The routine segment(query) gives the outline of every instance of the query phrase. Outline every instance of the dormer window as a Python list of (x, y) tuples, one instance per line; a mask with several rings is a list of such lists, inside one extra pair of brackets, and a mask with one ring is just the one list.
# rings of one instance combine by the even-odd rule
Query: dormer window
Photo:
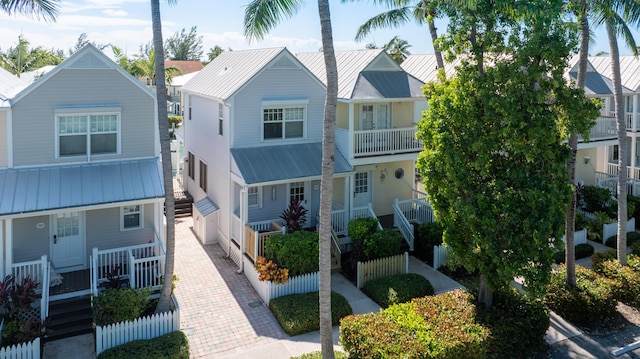
[(56, 115), (57, 137), (57, 158), (61, 157), (84, 156), (88, 157), (96, 155), (113, 154), (119, 153), (119, 141), (120, 115), (117, 113), (107, 113), (85, 114), (74, 113), (69, 115), (63, 114)]

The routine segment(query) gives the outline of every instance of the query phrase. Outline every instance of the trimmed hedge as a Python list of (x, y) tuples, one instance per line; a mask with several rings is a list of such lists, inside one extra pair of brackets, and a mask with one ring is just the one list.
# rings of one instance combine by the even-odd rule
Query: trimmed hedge
[[(298, 356), (289, 358), (292, 359), (322, 359), (322, 352), (318, 351), (315, 351), (317, 352), (308, 353)], [(348, 359), (348, 355), (343, 352), (339, 351), (334, 351), (334, 355), (335, 359)]]
[(593, 271), (584, 268), (580, 266), (576, 266), (576, 276), (577, 284), (576, 288), (571, 288), (566, 285), (565, 277), (566, 267), (562, 266), (560, 270), (552, 274), (551, 281), (549, 285), (545, 300), (548, 307), (567, 320), (580, 327), (588, 329), (593, 327), (603, 322), (612, 317), (616, 314), (616, 310), (617, 300), (614, 292), (613, 281), (599, 275)]
[(407, 302), (414, 298), (422, 297), (434, 294), (434, 289), (430, 282), (423, 276), (413, 273), (407, 273), (384, 278), (377, 279), (366, 282), (362, 290), (366, 294), (378, 304), (382, 307), (386, 308), (393, 304)]
[(290, 277), (308, 273), (317, 272), (319, 267), (319, 241), (317, 232), (301, 231), (297, 231), (289, 234), (278, 234), (271, 237), (265, 244), (265, 256), (268, 260), (272, 260), (281, 268), (286, 268)]
[(146, 288), (135, 288), (107, 289), (98, 295), (93, 297), (93, 314), (95, 323), (102, 326), (125, 321), (132, 321), (142, 315), (149, 306), (150, 300), (148, 298), (151, 293), (151, 287)]
[(97, 356), (98, 359), (114, 359), (127, 358), (150, 359), (166, 358), (169, 359), (189, 359), (189, 346), (188, 341), (184, 333), (180, 331), (176, 331), (159, 337), (147, 340), (140, 340), (131, 342), (106, 350)]
[[(640, 233), (634, 231), (632, 232), (627, 232), (627, 246), (632, 246), (637, 243), (640, 243)], [(617, 248), (617, 235), (615, 235), (608, 238), (605, 243), (605, 246), (612, 248)]]
[(609, 250), (607, 251), (601, 252), (597, 252), (592, 255), (591, 262), (591, 268), (595, 270), (596, 270), (599, 265), (603, 262), (609, 260), (613, 260), (617, 258), (617, 252), (614, 250)]
[(370, 260), (392, 256), (396, 255), (400, 252), (401, 244), (403, 240), (403, 236), (398, 230), (392, 229), (384, 229), (381, 231), (377, 231), (364, 240), (364, 245), (363, 250), (366, 257)]
[[(302, 294), (294, 294), (281, 297), (271, 300), (269, 304), (270, 309), (281, 326), (286, 333), (293, 336), (313, 331), (319, 330), (319, 292), (313, 292)], [(342, 318), (352, 314), (352, 309), (346, 299), (341, 295), (335, 292), (331, 292), (332, 325), (337, 325)]]
[[(583, 243), (575, 246), (575, 260), (580, 259), (588, 257), (594, 255), (594, 247), (587, 243)], [(555, 253), (555, 263), (559, 264), (565, 262), (565, 250), (562, 250)]]
[[(593, 268), (596, 273), (612, 280), (613, 280), (613, 289), (617, 300), (636, 308), (640, 308), (640, 272), (636, 271), (632, 266), (622, 266), (618, 260), (607, 260), (599, 263)], [(638, 261), (632, 259), (632, 263)]]

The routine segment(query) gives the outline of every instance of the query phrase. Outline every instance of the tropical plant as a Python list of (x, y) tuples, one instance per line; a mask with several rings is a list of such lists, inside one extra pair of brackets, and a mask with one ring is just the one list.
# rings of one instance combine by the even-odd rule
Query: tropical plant
[(207, 54), (207, 62), (210, 62), (218, 56), (225, 51), (219, 45), (215, 45), (212, 49), (211, 47), (209, 51)]
[[(175, 200), (173, 192), (173, 183), (170, 142), (168, 125), (167, 104), (167, 91), (165, 81), (164, 54), (159, 0), (151, 0), (151, 11), (153, 34), (153, 41), (156, 57), (154, 57), (155, 63), (156, 93), (158, 124), (163, 172), (163, 177), (165, 197), (165, 210), (166, 222), (165, 231), (166, 235), (165, 242), (166, 250), (165, 269), (164, 278), (172, 278), (174, 273), (175, 241)], [(172, 281), (164, 281), (156, 309), (156, 313), (168, 312), (171, 306)], [(167, 0), (169, 4), (174, 4), (177, 0)]]
[(172, 60), (195, 60), (200, 61), (203, 52), (202, 45), (203, 37), (197, 35), (197, 26), (192, 26), (190, 31), (187, 34), (184, 28), (179, 32), (174, 33), (174, 35), (168, 38), (165, 43), (166, 55)]
[[(335, 128), (338, 85), (337, 65), (335, 56), (331, 26), (331, 20), (328, 0), (318, 0), (318, 6), (327, 84), (323, 122), (322, 160), (319, 222), (320, 240), (319, 264), (320, 268), (319, 309), (320, 333), (323, 358), (328, 359), (333, 359), (332, 321), (331, 314), (331, 219), (333, 188), (335, 142)], [(292, 17), (301, 7), (303, 0), (251, 0), (245, 11), (244, 32), (247, 37), (261, 39), (283, 19)]]
[[(154, 47), (146, 47), (143, 53), (135, 56), (136, 58), (132, 64), (129, 72), (143, 78), (151, 79), (151, 85), (157, 84), (156, 69), (157, 66), (156, 61), (156, 51)], [(183, 74), (180, 68), (174, 66), (164, 67), (164, 61), (160, 55), (159, 59), (163, 64), (164, 82), (170, 84), (174, 74)]]
[(298, 231), (302, 229), (307, 220), (307, 216), (308, 210), (301, 204), (300, 200), (296, 198), (292, 198), (287, 209), (284, 210), (280, 216), (285, 222), (285, 224), (288, 233), (292, 233)]
[(409, 45), (407, 41), (400, 38), (396, 35), (384, 46), (384, 50), (391, 56), (396, 63), (401, 64), (407, 57), (410, 53), (408, 49), (412, 45)]
[(2, 0), (0, 3), (0, 10), (10, 15), (17, 13), (36, 16), (34, 17), (38, 18), (42, 17), (46, 21), (55, 21), (58, 13), (60, 0)]
[(62, 62), (62, 58), (56, 54), (53, 50), (47, 50), (41, 47), (29, 48), (29, 42), (23, 35), (19, 35), (18, 42), (15, 47), (11, 47), (5, 52), (0, 52), (0, 64), (3, 68), (19, 77), (22, 73), (34, 70), (47, 65), (56, 65)]

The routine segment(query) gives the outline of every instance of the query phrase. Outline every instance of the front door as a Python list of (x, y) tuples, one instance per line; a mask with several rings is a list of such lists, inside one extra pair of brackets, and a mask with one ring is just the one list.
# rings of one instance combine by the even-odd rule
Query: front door
[(77, 212), (69, 212), (53, 215), (51, 219), (52, 225), (51, 260), (53, 265), (58, 272), (63, 272), (76, 270), (84, 268), (85, 262), (84, 213), (76, 211)]
[(299, 200), (301, 205), (308, 210), (307, 215), (307, 220), (304, 227), (309, 227), (313, 219), (309, 218), (311, 205), (311, 194), (309, 188), (310, 182), (293, 182), (289, 184), (289, 193), (287, 207), (291, 201)]
[(371, 201), (371, 171), (365, 171), (363, 172), (358, 172), (355, 174), (354, 193), (354, 199), (353, 204), (354, 208), (363, 207), (367, 206)]
[(363, 130), (386, 129), (391, 128), (391, 117), (390, 104), (365, 104), (361, 106), (360, 119), (360, 129)]

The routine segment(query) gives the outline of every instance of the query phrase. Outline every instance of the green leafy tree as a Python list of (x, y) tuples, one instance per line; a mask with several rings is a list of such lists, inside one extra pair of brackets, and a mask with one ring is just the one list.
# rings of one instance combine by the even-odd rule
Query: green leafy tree
[(184, 28), (181, 31), (177, 32), (166, 40), (165, 46), (168, 58), (172, 60), (195, 60), (199, 61), (201, 59), (203, 52), (202, 45), (203, 37), (197, 35), (197, 26), (192, 26), (188, 34)]
[[(170, 311), (171, 305), (172, 281), (167, 278), (173, 278), (174, 269), (175, 247), (175, 200), (173, 192), (173, 181), (171, 159), (170, 139), (168, 126), (167, 103), (167, 91), (165, 81), (164, 54), (159, 0), (151, 0), (151, 12), (153, 36), (153, 45), (158, 56), (154, 58), (155, 68), (157, 109), (159, 133), (165, 198), (166, 234), (165, 242), (166, 246), (166, 252), (164, 280), (156, 310), (157, 313)], [(170, 5), (176, 3), (176, 0), (167, 0)]]
[(207, 63), (212, 61), (224, 51), (219, 45), (215, 45), (212, 49), (211, 47), (209, 51), (207, 54)]
[(81, 49), (85, 46), (89, 44), (91, 44), (97, 48), (101, 50), (103, 50), (109, 46), (111, 45), (107, 45), (101, 44), (89, 40), (88, 37), (87, 33), (81, 33), (76, 41), (76, 42), (73, 47), (69, 48), (68, 52), (70, 57), (73, 53), (74, 53)]
[(411, 45), (407, 41), (402, 39), (397, 36), (395, 36), (384, 46), (384, 50), (393, 58), (393, 60), (400, 64), (405, 60), (410, 53), (408, 49)]
[[(157, 84), (156, 71), (157, 66), (156, 57), (156, 52), (154, 47), (146, 46), (144, 48), (145, 53), (142, 55), (136, 55), (136, 59), (131, 64), (128, 71), (136, 77), (151, 79), (151, 85)], [(163, 65), (164, 79), (165, 82), (170, 84), (175, 73), (176, 74), (183, 74), (180, 68), (174, 66), (164, 67), (164, 61), (162, 60)]]
[(34, 16), (37, 18), (42, 18), (46, 21), (55, 21), (58, 13), (60, 0), (0, 0), (0, 10), (10, 15), (17, 13), (20, 14), (24, 14)]
[[(549, 246), (549, 238), (561, 238), (564, 223), (563, 219), (570, 194), (565, 166), (570, 151), (563, 143), (562, 127), (568, 127), (567, 122), (597, 116), (597, 106), (586, 100), (582, 91), (568, 87), (563, 77), (570, 51), (577, 43), (561, 17), (563, 4), (560, 0), (517, 3), (506, 1), (478, 2), (476, 9), (449, 7), (447, 12), (450, 20), (448, 32), (442, 38), (442, 48), (463, 59), (455, 77), (426, 85), (425, 93), (430, 106), (418, 128), (426, 149), (419, 156), (418, 163), (439, 222), (444, 225), (444, 240), (456, 256), (481, 273), (481, 282), (478, 300), (483, 308), (491, 308), (493, 291), (508, 285), (515, 276), (523, 276), (525, 289), (532, 294), (542, 295), (549, 280), (554, 249)], [(587, 116), (567, 116), (576, 110)]]
[(128, 57), (126, 53), (120, 48), (114, 45), (110, 45), (111, 48), (114, 55), (115, 61), (121, 67), (135, 77), (142, 77), (142, 74), (139, 73), (137, 68), (134, 66), (135, 60)]
[(19, 77), (24, 72), (35, 70), (44, 66), (51, 65), (58, 65), (63, 59), (56, 54), (53, 50), (47, 50), (41, 47), (29, 48), (30, 43), (23, 35), (19, 35), (18, 42), (15, 47), (11, 47), (5, 52), (0, 51), (0, 64), (3, 68)]
[[(325, 102), (323, 123), (322, 158), (319, 226), (320, 250), (319, 257), (320, 279), (319, 298), (321, 347), (323, 359), (334, 359), (332, 338), (331, 297), (331, 209), (333, 193), (333, 184), (335, 141), (335, 125), (338, 85), (337, 67), (333, 43), (330, 12), (328, 0), (318, 0), (318, 6), (321, 29), (321, 33), (327, 80), (327, 90)], [(252, 0), (245, 11), (245, 35), (251, 38), (263, 39), (264, 35), (284, 19), (292, 17), (299, 9), (303, 2), (302, 0)]]

